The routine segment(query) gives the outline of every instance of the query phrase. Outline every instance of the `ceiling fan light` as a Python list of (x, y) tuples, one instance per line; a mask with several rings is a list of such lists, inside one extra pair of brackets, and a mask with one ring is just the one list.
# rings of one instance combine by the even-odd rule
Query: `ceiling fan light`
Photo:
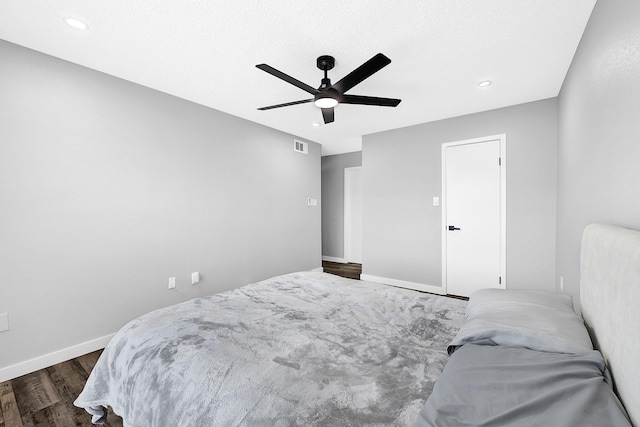
[(331, 97), (322, 97), (315, 100), (314, 103), (317, 107), (322, 108), (331, 108), (335, 107), (338, 103), (339, 102), (335, 99)]

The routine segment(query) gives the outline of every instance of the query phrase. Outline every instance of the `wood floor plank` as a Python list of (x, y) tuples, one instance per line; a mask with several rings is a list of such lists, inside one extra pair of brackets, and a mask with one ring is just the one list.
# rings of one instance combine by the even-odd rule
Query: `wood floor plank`
[(33, 419), (33, 415), (34, 414), (30, 413), (22, 416), (22, 419), (23, 427), (37, 427), (42, 426), (47, 424), (38, 424), (40, 425), (35, 424)]
[[(65, 427), (80, 426), (91, 426), (91, 416), (83, 409), (75, 407), (73, 403), (83, 388), (89, 375), (102, 351), (97, 351), (0, 384), (0, 427), (47, 427), (61, 426)], [(110, 411), (104, 427), (122, 427), (123, 423), (120, 417)]]
[(76, 358), (87, 374), (87, 378), (90, 373), (97, 362), (97, 361), (101, 354), (101, 351), (96, 351)]
[(20, 409), (21, 416), (29, 412), (36, 412), (52, 405), (60, 401), (60, 397), (56, 391), (49, 377), (45, 371), (38, 371), (12, 380), (12, 384), (15, 394), (20, 396), (25, 395), (29, 395), (30, 399), (21, 402)]
[(54, 415), (50, 408), (45, 408), (35, 413), (31, 413), (25, 416), (25, 421), (29, 423), (29, 426), (56, 426), (56, 421)]
[(107, 421), (106, 425), (108, 426), (115, 427), (123, 427), (123, 421), (121, 417), (113, 413), (114, 412), (110, 409), (107, 417)]
[(38, 426), (53, 425), (54, 421), (50, 418), (50, 412), (47, 407), (35, 413), (31, 413), (27, 414), (23, 417), (25, 423), (25, 427)]
[[(76, 413), (75, 409), (71, 408), (67, 405), (63, 404), (58, 404), (51, 407), (52, 417), (54, 419), (56, 427), (63, 427), (80, 426), (85, 425), (78, 416), (83, 415), (80, 413)], [(87, 422), (91, 419), (87, 417)]]
[(64, 400), (74, 399), (82, 390), (86, 381), (84, 374), (84, 370), (78, 362), (74, 360), (71, 360), (66, 362), (60, 363), (46, 369), (58, 392)]
[(22, 421), (19, 410), (13, 390), (13, 388), (10, 381), (0, 383), (0, 406), (2, 410), (4, 421), (4, 427), (23, 427)]
[(83, 417), (87, 413), (83, 410), (75, 407), (72, 403), (82, 390), (86, 382), (85, 373), (80, 363), (75, 360), (71, 360), (66, 362), (55, 365), (47, 369), (52, 380), (63, 401), (67, 404), (55, 406), (54, 417), (60, 417), (64, 422), (69, 423), (68, 419), (72, 419), (75, 417)]
[(24, 423), (24, 427), (38, 427), (43, 426), (60, 427), (87, 426), (91, 425), (91, 418), (89, 414), (72, 406), (71, 402), (66, 402), (62, 401), (34, 413), (25, 414), (23, 418)]
[(362, 270), (362, 265), (355, 263), (340, 263), (327, 261), (323, 261), (322, 264), (324, 272), (348, 278), (359, 280)]

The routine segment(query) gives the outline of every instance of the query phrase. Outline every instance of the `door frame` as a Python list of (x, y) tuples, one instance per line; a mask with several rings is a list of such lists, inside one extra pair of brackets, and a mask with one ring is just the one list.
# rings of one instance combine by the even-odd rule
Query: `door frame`
[(357, 166), (353, 167), (344, 167), (344, 192), (343, 209), (344, 217), (343, 221), (344, 227), (344, 232), (343, 239), (344, 237), (343, 255), (346, 263), (350, 263), (351, 251), (351, 200), (352, 196), (351, 191), (351, 177), (349, 173), (355, 171), (356, 169), (362, 171), (362, 166)]
[(445, 294), (447, 294), (447, 211), (446, 189), (447, 187), (446, 178), (446, 149), (451, 146), (466, 145), (499, 140), (500, 164), (500, 234), (500, 281), (499, 288), (505, 289), (507, 284), (506, 265), (506, 166), (507, 162), (506, 155), (506, 134), (499, 134), (476, 138), (445, 143), (441, 144), (441, 202), (442, 210), (441, 214), (442, 226), (441, 230), (442, 248), (442, 288)]

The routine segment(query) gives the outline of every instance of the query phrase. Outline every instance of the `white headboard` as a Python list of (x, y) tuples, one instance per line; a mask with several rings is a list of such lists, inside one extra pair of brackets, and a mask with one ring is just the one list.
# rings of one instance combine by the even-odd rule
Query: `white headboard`
[(593, 224), (586, 227), (582, 239), (581, 262), (580, 297), (582, 315), (596, 347), (602, 352), (613, 377), (616, 390), (629, 414), (634, 425), (640, 426), (640, 232), (610, 225)]

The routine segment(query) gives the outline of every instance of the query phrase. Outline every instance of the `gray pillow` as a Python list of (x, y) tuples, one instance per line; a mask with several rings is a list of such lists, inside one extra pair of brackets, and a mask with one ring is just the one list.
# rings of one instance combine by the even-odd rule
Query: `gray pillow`
[(593, 349), (589, 335), (581, 318), (574, 311), (571, 297), (563, 294), (539, 291), (492, 289), (483, 289), (471, 295), (467, 309), (465, 322), (448, 348), (449, 355), (466, 343), (479, 343), (526, 348), (540, 351), (560, 353), (582, 353)]

